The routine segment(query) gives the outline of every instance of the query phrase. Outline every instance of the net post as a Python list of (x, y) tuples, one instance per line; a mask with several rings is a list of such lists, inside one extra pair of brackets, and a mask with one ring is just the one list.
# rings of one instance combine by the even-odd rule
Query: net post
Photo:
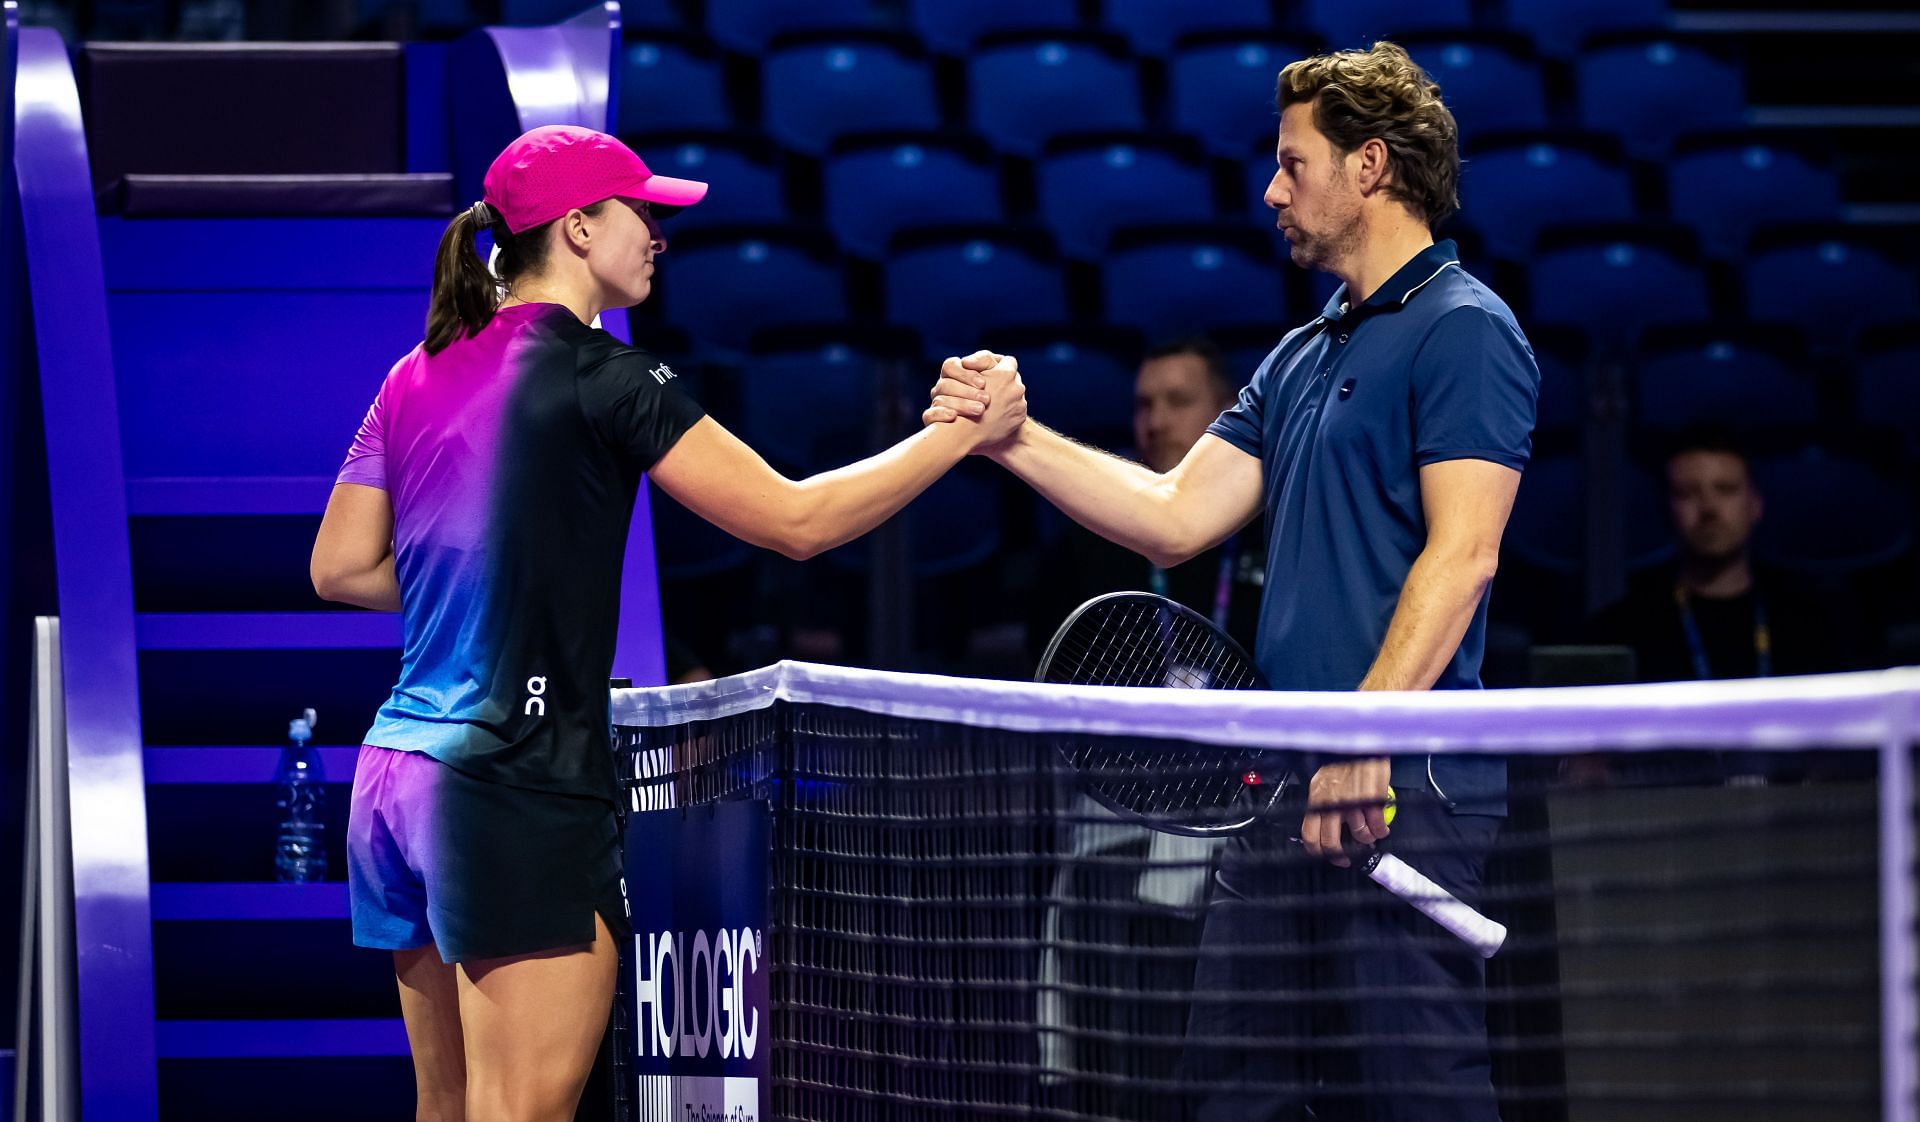
[(1880, 949), (1882, 1117), (1886, 1122), (1916, 1122), (1916, 1068), (1912, 1051), (1916, 1033), (1913, 938), (1915, 918), (1912, 877), (1914, 861), (1911, 721), (1896, 721), (1879, 751), (1880, 884), (1879, 933)]

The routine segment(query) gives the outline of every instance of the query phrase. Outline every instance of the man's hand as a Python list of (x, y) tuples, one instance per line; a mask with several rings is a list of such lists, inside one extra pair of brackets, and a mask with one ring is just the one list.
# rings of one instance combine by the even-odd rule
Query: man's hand
[(1390, 761), (1384, 757), (1329, 764), (1320, 767), (1310, 780), (1307, 807), (1301, 824), (1300, 838), (1308, 853), (1343, 868), (1351, 865), (1342, 842), (1343, 829), (1355, 844), (1369, 847), (1386, 838), (1390, 832), (1385, 819), (1385, 806), (1390, 790)]
[(1018, 372), (1017, 360), (1011, 356), (995, 356), (994, 362), (978, 373), (985, 383), (980, 391), (986, 399), (977, 421), (981, 431), (972, 449), (978, 452), (1004, 441), (1016, 433), (1027, 419), (1025, 387)]
[(1002, 388), (1008, 382), (995, 372), (1017, 369), (1017, 359), (982, 350), (964, 358), (950, 357), (942, 365), (941, 376), (930, 392), (930, 405), (923, 413), (923, 425), (947, 423), (964, 418), (990, 423), (989, 413), (1001, 393), (1019, 392), (1018, 410), (1004, 415), (1009, 418), (1017, 415), (1019, 421), (979, 443), (979, 449), (998, 443), (1016, 432), (1025, 419), (1024, 386), (1015, 375), (1011, 380), (1011, 390)]

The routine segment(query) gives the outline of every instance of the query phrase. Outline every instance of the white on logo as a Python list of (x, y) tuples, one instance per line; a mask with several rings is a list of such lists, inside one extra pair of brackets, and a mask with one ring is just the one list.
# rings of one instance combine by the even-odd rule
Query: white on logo
[(675, 374), (667, 364), (662, 363), (651, 369), (650, 373), (655, 379), (657, 383), (664, 385), (668, 380), (676, 378)]
[(546, 704), (543, 697), (547, 687), (547, 679), (543, 676), (535, 676), (528, 679), (526, 686), (529, 696), (524, 707), (524, 715), (533, 716), (546, 716)]

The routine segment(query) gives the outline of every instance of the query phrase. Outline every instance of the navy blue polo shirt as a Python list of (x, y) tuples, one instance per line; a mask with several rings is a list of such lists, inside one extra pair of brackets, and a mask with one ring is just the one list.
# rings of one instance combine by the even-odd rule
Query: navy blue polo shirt
[[(1350, 690), (1357, 688), (1380, 650), (1408, 574), (1427, 537), (1418, 474), (1425, 464), (1475, 458), (1522, 470), (1529, 457), (1539, 375), (1530, 345), (1505, 302), (1460, 267), (1452, 242), (1440, 242), (1418, 254), (1358, 307), (1347, 307), (1344, 285), (1316, 320), (1288, 334), (1209, 432), (1262, 461), (1269, 562), (1254, 655), (1275, 689)], [(1458, 810), (1500, 810), (1504, 808), (1505, 762), (1491, 758), (1399, 756), (1394, 763), (1395, 786), (1431, 785)], [(1436, 689), (1479, 688), (1488, 607), (1484, 596), (1457, 651), (1435, 684)]]

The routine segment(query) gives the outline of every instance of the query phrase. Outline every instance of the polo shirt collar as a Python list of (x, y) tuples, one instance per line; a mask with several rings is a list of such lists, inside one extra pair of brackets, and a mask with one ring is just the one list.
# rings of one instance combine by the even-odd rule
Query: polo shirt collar
[[(1458, 263), (1456, 244), (1450, 240), (1441, 240), (1423, 250), (1395, 273), (1361, 304), (1361, 308), (1370, 313), (1404, 305), (1416, 293), (1449, 265)], [(1347, 308), (1347, 286), (1343, 283), (1333, 294), (1321, 313), (1321, 319), (1335, 323), (1355, 309)]]

